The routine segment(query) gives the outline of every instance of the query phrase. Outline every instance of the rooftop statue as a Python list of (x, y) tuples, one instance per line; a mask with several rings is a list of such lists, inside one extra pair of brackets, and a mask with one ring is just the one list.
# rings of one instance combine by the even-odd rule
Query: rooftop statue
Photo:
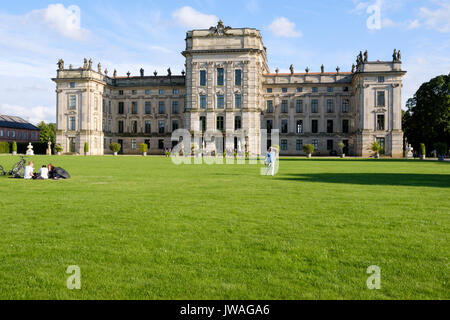
[(368, 52), (369, 51), (365, 50), (364, 55), (364, 63), (367, 63), (368, 61)]
[(309, 73), (310, 70), (308, 66), (305, 70), (307, 74), (308, 73)]
[(397, 61), (398, 56), (397, 55), (397, 51), (398, 50), (394, 49), (392, 57), (393, 57), (393, 60), (394, 62)]
[(88, 66), (88, 62), (86, 58), (84, 58), (83, 69), (86, 70), (87, 70)]
[(231, 27), (227, 26), (225, 27), (222, 20), (219, 20), (219, 21), (216, 27), (212, 27), (208, 30), (210, 31), (210, 35), (217, 35), (221, 36), (225, 35), (227, 31), (231, 29)]
[(169, 67), (167, 71), (168, 73), (169, 78), (172, 74), (171, 70)]
[(340, 72), (340, 68), (338, 65), (336, 68), (336, 72), (339, 73)]
[(101, 64), (99, 61), (97, 68), (98, 66), (98, 73), (100, 73), (101, 75), (102, 71)]
[(324, 73), (324, 66), (322, 63), (321, 68), (321, 73)]
[(117, 76), (117, 71), (115, 68), (113, 72), (113, 77), (116, 78)]
[(142, 67), (140, 70), (140, 76), (143, 77), (144, 77), (144, 70)]
[(352, 67), (351, 72), (354, 73), (355, 71), (355, 64), (352, 64)]
[(92, 70), (92, 66), (93, 62), (92, 59), (89, 59), (89, 63), (88, 70)]
[(157, 75), (159, 73), (155, 70), (153, 74), (154, 74), (155, 78)]
[(60, 70), (64, 70), (64, 61), (63, 59), (59, 59), (58, 63), (57, 63), (59, 71)]
[(291, 64), (289, 69), (290, 69), (291, 74), (294, 74), (294, 68), (293, 64)]

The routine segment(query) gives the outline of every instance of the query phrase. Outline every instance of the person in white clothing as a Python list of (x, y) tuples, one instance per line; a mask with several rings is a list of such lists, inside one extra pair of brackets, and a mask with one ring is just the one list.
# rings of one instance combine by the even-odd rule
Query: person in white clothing
[(25, 167), (24, 172), (24, 179), (30, 180), (28, 179), (33, 179), (34, 175), (34, 170), (33, 165), (35, 164), (31, 161), (30, 161), (28, 166)]
[(44, 165), (40, 168), (39, 175), (39, 179), (48, 179), (48, 172), (49, 174), (48, 168)]
[(274, 149), (271, 147), (270, 147), (267, 153), (266, 158), (267, 168), (266, 175), (268, 175), (270, 170), (272, 176), (274, 175), (275, 163), (276, 159), (274, 158), (276, 157)]

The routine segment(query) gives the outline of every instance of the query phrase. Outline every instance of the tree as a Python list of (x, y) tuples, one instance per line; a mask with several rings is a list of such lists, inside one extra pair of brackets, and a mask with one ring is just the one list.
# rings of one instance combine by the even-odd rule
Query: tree
[(55, 144), (56, 124), (52, 123), (47, 124), (43, 121), (41, 121), (37, 126), (40, 130), (40, 141), (44, 143), (49, 142), (49, 138), (53, 145)]
[(420, 142), (428, 146), (433, 146), (437, 142), (444, 142), (450, 145), (450, 74), (448, 75), (441, 75), (434, 78), (427, 82), (422, 84), (415, 94), (413, 98), (409, 98), (406, 105), (407, 109), (402, 118), (403, 128), (409, 144), (411, 144), (415, 150), (419, 150)]

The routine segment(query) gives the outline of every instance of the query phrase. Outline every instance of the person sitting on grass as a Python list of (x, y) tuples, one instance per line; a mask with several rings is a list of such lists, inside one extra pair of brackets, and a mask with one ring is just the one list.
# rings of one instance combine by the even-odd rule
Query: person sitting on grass
[(68, 179), (71, 177), (69, 173), (67, 171), (60, 167), (55, 167), (51, 164), (48, 165), (49, 174), (49, 178), (54, 179), (52, 180), (64, 179)]
[(40, 170), (37, 179), (42, 179), (47, 180), (49, 176), (49, 171), (47, 167), (45, 166), (47, 165), (43, 165)]
[(34, 179), (35, 175), (34, 174), (34, 167), (33, 169), (34, 164), (31, 160), (28, 165), (28, 166), (25, 167), (24, 172), (24, 178), (25, 180), (29, 180)]

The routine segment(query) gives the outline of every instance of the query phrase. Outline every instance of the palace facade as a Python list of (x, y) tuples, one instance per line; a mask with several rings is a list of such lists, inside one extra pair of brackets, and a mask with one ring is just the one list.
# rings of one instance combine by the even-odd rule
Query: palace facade
[(401, 100), (402, 78), (406, 72), (402, 70), (400, 52), (394, 51), (392, 61), (369, 61), (367, 52), (359, 54), (351, 72), (342, 72), (337, 67), (335, 72), (325, 72), (323, 65), (320, 72), (310, 72), (308, 67), (303, 73), (296, 73), (292, 64), (289, 73), (270, 72), (267, 62), (266, 50), (259, 30), (251, 28), (229, 28), (221, 23), (207, 30), (195, 30), (187, 32), (185, 49), (182, 53), (186, 60), (186, 71), (179, 75), (172, 75), (169, 68), (167, 76), (145, 75), (142, 69), (139, 76), (118, 77), (115, 70), (112, 76), (99, 65), (93, 69), (92, 60), (85, 60), (81, 68), (64, 68), (64, 62), (60, 59), (56, 79), (57, 106), (56, 110), (57, 128), (56, 140), (67, 153), (83, 153), (85, 142), (89, 144), (90, 154), (99, 155), (110, 153), (109, 145), (114, 142), (120, 143), (124, 154), (139, 154), (139, 144), (146, 143), (150, 154), (159, 154), (176, 143), (171, 141), (171, 133), (178, 128), (188, 129), (192, 135), (215, 129), (228, 138), (224, 144), (227, 150), (241, 147), (253, 155), (263, 154), (260, 129), (267, 129), (269, 146), (271, 129), (279, 129), (281, 155), (303, 155), (302, 146), (306, 144), (314, 144), (316, 155), (329, 155), (338, 153), (338, 143), (343, 142), (346, 155), (367, 156), (371, 154), (369, 147), (372, 142), (379, 141), (386, 156), (403, 157), (403, 134), (401, 126)]

